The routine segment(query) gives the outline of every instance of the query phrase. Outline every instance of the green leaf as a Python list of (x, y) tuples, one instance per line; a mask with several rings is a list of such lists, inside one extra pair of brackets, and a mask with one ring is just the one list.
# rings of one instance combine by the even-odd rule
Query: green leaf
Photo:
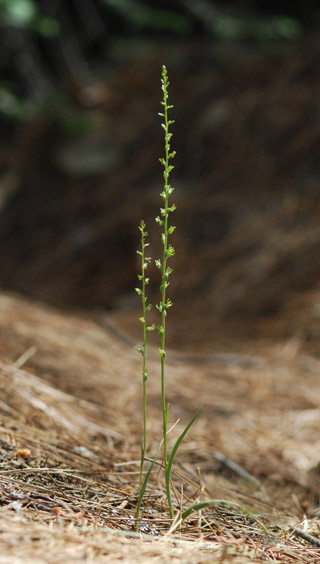
[(136, 511), (136, 518), (137, 520), (139, 516), (142, 499), (146, 489), (151, 473), (157, 458), (161, 447), (161, 442), (158, 447), (155, 455), (149, 468), (141, 488), (139, 494), (137, 506)]
[(204, 508), (212, 506), (225, 505), (229, 507), (237, 508), (247, 514), (254, 516), (255, 515), (245, 507), (235, 502), (230, 501), (221, 499), (214, 499), (210, 500), (198, 502), (192, 505), (182, 513), (182, 519), (184, 519), (190, 515), (194, 511), (199, 511)]
[(178, 449), (182, 441), (187, 433), (206, 405), (205, 403), (196, 413), (193, 417), (180, 435), (175, 443), (169, 458), (167, 467), (165, 473), (166, 471), (166, 479), (169, 483), (170, 481), (173, 462)]

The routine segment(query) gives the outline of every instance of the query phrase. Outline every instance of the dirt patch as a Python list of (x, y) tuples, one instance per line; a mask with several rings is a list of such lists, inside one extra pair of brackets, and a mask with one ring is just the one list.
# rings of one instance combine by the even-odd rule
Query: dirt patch
[[(285, 343), (276, 350), (263, 354), (231, 352), (187, 357), (177, 352), (168, 356), (168, 399), (171, 404), (171, 424), (180, 419), (169, 439), (171, 443), (195, 410), (205, 401), (208, 405), (181, 447), (174, 472), (175, 511), (197, 499), (213, 498), (232, 502), (231, 506), (222, 503), (193, 515), (170, 532), (162, 473), (155, 472), (145, 499), (140, 534), (134, 532), (133, 517), (137, 496), (140, 420), (140, 362), (136, 352), (113, 333), (84, 318), (63, 314), (3, 293), (0, 297), (1, 393), (0, 402), (1, 424), (1, 530), (0, 539), (2, 557), (14, 562), (56, 562), (58, 557), (64, 561), (109, 562), (119, 559), (132, 562), (160, 561), (217, 562), (270, 562), (280, 558), (282, 562), (318, 562), (320, 549), (313, 545), (319, 536), (318, 511), (320, 484), (317, 436), (320, 413), (320, 394), (317, 358), (296, 353)], [(158, 365), (155, 350), (150, 358), (149, 411), (149, 452), (151, 457), (161, 436)], [(295, 534), (293, 527), (312, 536), (305, 540)]]

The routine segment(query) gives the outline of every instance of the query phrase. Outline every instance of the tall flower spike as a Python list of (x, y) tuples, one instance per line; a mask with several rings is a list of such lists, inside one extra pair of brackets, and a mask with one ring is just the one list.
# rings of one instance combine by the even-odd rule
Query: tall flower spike
[[(172, 135), (169, 130), (174, 121), (168, 119), (168, 111), (174, 107), (168, 104), (168, 90), (169, 82), (166, 67), (162, 66), (162, 77), (161, 81), (163, 96), (161, 103), (164, 111), (158, 114), (164, 119), (161, 125), (164, 130), (164, 134), (165, 156), (158, 159), (163, 167), (164, 187), (160, 195), (163, 200), (163, 206), (160, 210), (161, 217), (156, 218), (156, 221), (163, 229), (161, 236), (162, 246), (162, 259), (156, 260), (156, 266), (161, 270), (161, 299), (160, 304), (156, 306), (161, 315), (161, 322), (158, 327), (160, 338), (160, 344), (159, 353), (161, 365), (161, 389), (162, 403), (163, 425), (163, 455), (165, 471), (167, 470), (168, 463), (167, 442), (167, 434), (168, 412), (169, 406), (166, 402), (165, 385), (165, 364), (166, 354), (165, 350), (166, 318), (168, 308), (172, 306), (172, 301), (166, 298), (166, 291), (169, 285), (169, 277), (173, 270), (167, 266), (167, 260), (173, 256), (175, 252), (174, 248), (169, 242), (169, 236), (174, 232), (175, 226), (169, 226), (169, 214), (177, 208), (174, 204), (169, 205), (169, 198), (175, 189), (169, 184), (169, 176), (174, 167), (170, 162), (175, 156), (175, 151), (171, 151), (170, 142)], [(170, 487), (170, 481), (166, 479), (166, 489), (170, 515), (173, 516), (173, 510)], [(166, 471), (166, 478), (168, 474)]]
[[(147, 304), (146, 287), (149, 282), (149, 278), (146, 277), (146, 272), (148, 265), (151, 261), (151, 257), (147, 257), (145, 253), (146, 249), (150, 244), (145, 241), (148, 234), (145, 228), (146, 227), (145, 223), (142, 219), (139, 226), (139, 230), (141, 234), (141, 250), (137, 251), (137, 253), (141, 258), (141, 272), (138, 276), (138, 278), (141, 283), (141, 288), (135, 288), (136, 292), (140, 296), (142, 305), (142, 316), (138, 319), (142, 323), (143, 331), (143, 342), (142, 346), (138, 345), (134, 348), (142, 355), (142, 372), (143, 420), (143, 436), (141, 442), (141, 458), (140, 465), (139, 488), (139, 498), (141, 502), (143, 483), (143, 475), (144, 461), (147, 444), (147, 419), (146, 396), (146, 384), (148, 376), (147, 365), (147, 331), (154, 330), (155, 326), (147, 326), (147, 313), (151, 308), (151, 304)], [(140, 503), (138, 503), (136, 513), (136, 526), (138, 527), (139, 514), (140, 508)]]

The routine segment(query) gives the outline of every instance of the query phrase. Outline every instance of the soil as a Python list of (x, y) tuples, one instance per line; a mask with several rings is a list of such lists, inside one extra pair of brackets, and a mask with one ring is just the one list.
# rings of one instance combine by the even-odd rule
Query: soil
[[(0, 277), (3, 290), (0, 295), (0, 459), (0, 564), (75, 562), (183, 562), (198, 563), (320, 562), (319, 492), (320, 488), (318, 431), (320, 412), (319, 362), (320, 302), (318, 245), (320, 176), (319, 163), (320, 122), (318, 101), (320, 54), (318, 38), (312, 38), (270, 56), (247, 47), (237, 50), (224, 46), (174, 44), (150, 47), (148, 55), (119, 59), (99, 85), (70, 89), (68, 106), (59, 105), (16, 130), (8, 145), (1, 147), (1, 165)], [(144, 502), (139, 532), (135, 531), (133, 516), (137, 498), (141, 427), (141, 361), (133, 346), (140, 341), (139, 306), (136, 294), (138, 223), (143, 216), (148, 226), (153, 259), (159, 255), (159, 230), (153, 219), (158, 214), (161, 168), (154, 166), (163, 149), (156, 117), (159, 105), (159, 69), (166, 58), (172, 83), (177, 157), (174, 182), (177, 210), (172, 217), (177, 228), (172, 238), (176, 251), (169, 294), (175, 304), (168, 317), (167, 398), (170, 403), (170, 447), (200, 405), (207, 404), (178, 451), (173, 479), (176, 522), (168, 518), (163, 475), (159, 466), (154, 470)], [(153, 457), (162, 434), (157, 334), (151, 334), (148, 388), (148, 458)], [(180, 508), (205, 499), (224, 500), (191, 515), (180, 523)], [(155, 267), (151, 269), (150, 300), (159, 300)]]

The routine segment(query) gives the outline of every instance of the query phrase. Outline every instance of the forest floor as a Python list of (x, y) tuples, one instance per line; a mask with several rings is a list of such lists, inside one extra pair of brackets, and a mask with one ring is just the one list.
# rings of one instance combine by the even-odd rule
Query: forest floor
[[(320, 461), (319, 452), (320, 382), (319, 378), (320, 294), (319, 226), (320, 60), (319, 38), (311, 38), (275, 54), (203, 44), (163, 44), (138, 55), (132, 48), (100, 82), (89, 87), (71, 84), (67, 102), (58, 97), (34, 119), (16, 128), (0, 140), (0, 276), (2, 291), (0, 295), (0, 564), (139, 562), (205, 563), (320, 562)], [(175, 172), (174, 256), (170, 296), (175, 304), (168, 317), (167, 396), (170, 406), (170, 446), (200, 405), (207, 405), (181, 445), (176, 460), (173, 480), (176, 521), (168, 519), (163, 474), (159, 465), (153, 473), (144, 501), (140, 530), (136, 533), (133, 520), (137, 497), (141, 431), (141, 358), (133, 348), (140, 342), (139, 305), (134, 289), (137, 284), (138, 223), (143, 216), (147, 222), (153, 258), (159, 257), (159, 231), (153, 219), (158, 214), (161, 170), (156, 164), (163, 151), (158, 120), (161, 64), (167, 61), (175, 110), (174, 148), (178, 151)], [(153, 457), (162, 436), (157, 332), (151, 335), (148, 388), (148, 456)], [(196, 500), (224, 500), (180, 522), (181, 510)], [(151, 267), (150, 299), (157, 304), (159, 285)]]
[[(208, 404), (182, 444), (176, 460), (174, 478), (176, 522), (173, 527), (168, 515), (162, 471), (155, 470), (144, 501), (140, 531), (136, 534), (133, 519), (137, 497), (141, 427), (141, 384), (139, 355), (118, 333), (113, 320), (107, 329), (84, 317), (61, 313), (8, 294), (0, 294), (1, 391), (0, 395), (1, 431), (0, 562), (22, 563), (91, 562), (176, 562), (182, 559), (187, 563), (222, 562), (320, 562), (319, 473), (319, 428), (320, 406), (319, 359), (299, 349), (298, 341), (278, 343), (274, 348), (258, 346), (209, 354), (168, 353), (167, 397), (170, 402), (170, 425), (177, 424), (168, 437), (170, 445), (196, 410), (204, 403)], [(161, 414), (157, 356), (154, 349), (151, 354), (148, 385), (149, 457), (153, 456), (161, 436)], [(212, 507), (192, 514), (183, 523), (179, 519), (181, 510), (196, 500), (225, 500)]]

